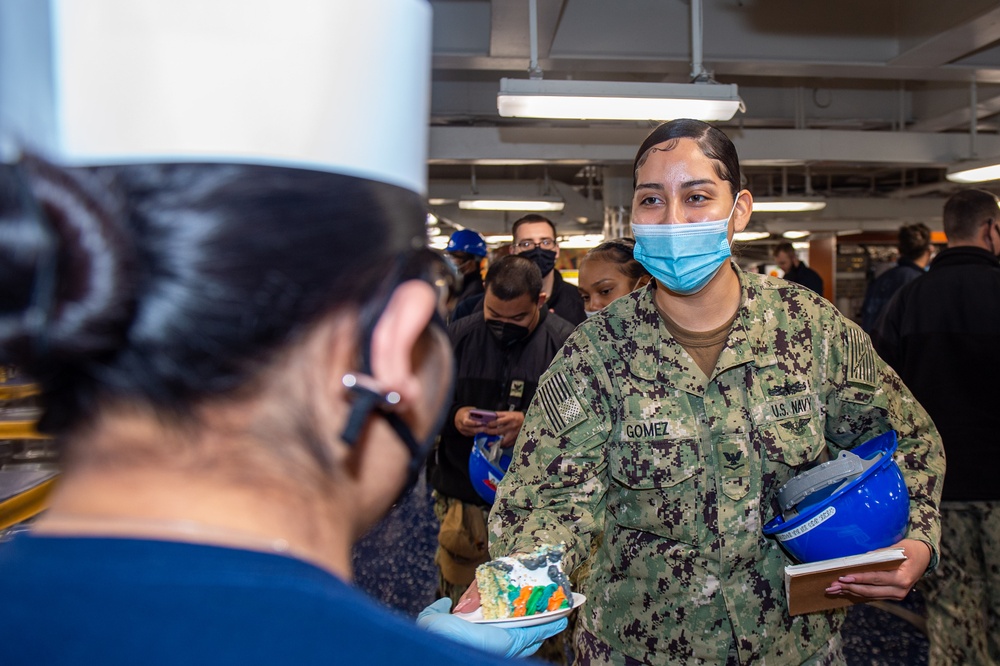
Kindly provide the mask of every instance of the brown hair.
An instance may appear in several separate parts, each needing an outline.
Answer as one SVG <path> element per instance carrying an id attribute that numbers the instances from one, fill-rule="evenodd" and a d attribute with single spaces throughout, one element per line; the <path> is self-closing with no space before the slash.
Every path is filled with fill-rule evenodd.
<path id="1" fill-rule="evenodd" d="M 989 220 L 996 220 L 1000 214 L 996 196 L 989 192 L 977 189 L 961 190 L 950 197 L 944 207 L 943 222 L 944 230 L 950 241 L 968 241 L 974 238 L 980 225 Z"/>
<path id="2" fill-rule="evenodd" d="M 910 225 L 906 225 L 900 228 L 897 246 L 901 257 L 912 261 L 918 259 L 924 255 L 931 246 L 931 231 L 924 223 L 917 223 Z"/>

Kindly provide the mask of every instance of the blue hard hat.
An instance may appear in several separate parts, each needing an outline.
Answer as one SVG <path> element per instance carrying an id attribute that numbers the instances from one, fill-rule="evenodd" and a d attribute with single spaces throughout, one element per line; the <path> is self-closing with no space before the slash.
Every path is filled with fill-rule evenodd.
<path id="1" fill-rule="evenodd" d="M 445 249 L 446 252 L 462 252 L 484 258 L 487 254 L 487 247 L 484 238 L 478 233 L 469 229 L 463 229 L 455 232 L 451 235 L 448 243 Z"/>
<path id="2" fill-rule="evenodd" d="M 793 558 L 804 563 L 859 554 L 893 545 L 906 535 L 909 519 L 909 496 L 902 473 L 892 456 L 898 447 L 895 430 L 874 438 L 850 451 L 843 451 L 836 459 L 816 466 L 796 476 L 779 489 L 778 503 L 782 513 L 766 523 L 762 530 L 766 536 L 774 537 Z"/>
<path id="3" fill-rule="evenodd" d="M 512 458 L 511 449 L 501 449 L 499 458 L 494 461 L 490 461 L 490 450 L 492 446 L 499 446 L 500 436 L 479 433 L 474 438 L 468 465 L 470 479 L 475 490 L 486 502 L 491 504 L 495 501 L 496 488 L 509 466 Z"/>

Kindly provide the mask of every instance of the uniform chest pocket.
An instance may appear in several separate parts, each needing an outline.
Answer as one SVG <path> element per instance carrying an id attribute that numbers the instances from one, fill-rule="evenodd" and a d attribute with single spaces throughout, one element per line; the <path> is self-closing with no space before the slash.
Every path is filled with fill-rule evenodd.
<path id="1" fill-rule="evenodd" d="M 697 512 L 704 506 L 705 470 L 699 452 L 698 440 L 691 438 L 615 442 L 609 455 L 609 469 L 613 482 L 608 494 L 607 507 L 619 526 L 648 532 L 694 546 L 698 541 L 699 526 L 703 521 Z"/>
<path id="2" fill-rule="evenodd" d="M 825 446 L 824 431 L 825 427 L 823 415 L 817 394 L 801 394 L 784 397 L 772 398 L 755 411 L 755 430 L 768 460 L 794 468 L 800 467 L 813 461 L 820 455 Z"/>

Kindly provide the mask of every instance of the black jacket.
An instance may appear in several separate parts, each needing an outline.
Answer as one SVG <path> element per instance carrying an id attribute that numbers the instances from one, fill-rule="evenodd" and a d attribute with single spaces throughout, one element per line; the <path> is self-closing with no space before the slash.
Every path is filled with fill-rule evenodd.
<path id="1" fill-rule="evenodd" d="M 869 285 L 867 289 L 861 312 L 862 319 L 861 326 L 867 332 L 871 333 L 877 324 L 878 318 L 891 298 L 898 289 L 909 282 L 924 274 L 924 270 L 911 260 L 903 258 L 898 260 L 896 266 L 882 274 Z"/>
<path id="2" fill-rule="evenodd" d="M 1000 458 L 996 442 L 1000 420 L 994 417 L 1000 410 L 1000 262 L 988 251 L 972 247 L 958 247 L 942 251 L 932 262 L 928 273 L 901 287 L 890 301 L 873 334 L 873 342 L 878 353 L 893 367 L 934 421 L 941 434 L 947 458 L 947 469 L 942 499 L 952 501 L 1000 500 L 1000 484 L 996 480 L 996 463 Z"/>
<path id="3" fill-rule="evenodd" d="M 578 289 L 575 285 L 565 282 L 558 270 L 553 270 L 553 293 L 549 297 L 545 305 L 549 310 L 575 326 L 579 324 L 586 319 L 585 307 Z"/>
<path id="4" fill-rule="evenodd" d="M 526 411 L 536 391 L 539 378 L 575 327 L 559 317 L 542 310 L 539 324 L 527 339 L 510 347 L 502 347 L 487 327 L 481 307 L 477 312 L 452 323 L 449 329 L 456 360 L 455 396 L 436 450 L 428 463 L 428 477 L 433 487 L 443 495 L 474 504 L 487 505 L 473 489 L 468 472 L 468 461 L 472 446 L 472 438 L 461 435 L 454 425 L 455 414 L 463 405 L 498 411 Z"/>
<path id="5" fill-rule="evenodd" d="M 457 297 L 457 303 L 465 299 L 485 293 L 484 292 L 483 280 L 478 270 L 463 275 L 462 287 Z"/>
<path id="6" fill-rule="evenodd" d="M 807 266 L 805 262 L 800 261 L 798 266 L 794 267 L 784 275 L 784 279 L 799 284 L 808 288 L 821 296 L 823 295 L 823 281 L 821 276 L 815 271 Z"/>

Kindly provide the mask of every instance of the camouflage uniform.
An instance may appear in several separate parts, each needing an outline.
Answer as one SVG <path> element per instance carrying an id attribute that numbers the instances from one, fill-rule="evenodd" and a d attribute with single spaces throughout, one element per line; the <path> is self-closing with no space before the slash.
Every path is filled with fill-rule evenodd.
<path id="1" fill-rule="evenodd" d="M 761 534 L 762 523 L 775 513 L 777 488 L 803 468 L 893 428 L 899 432 L 898 461 L 905 473 L 911 497 L 910 537 L 930 544 L 936 561 L 939 536 L 938 503 L 945 464 L 940 439 L 930 419 L 901 382 L 873 351 L 868 337 L 824 299 L 797 285 L 734 268 L 741 283 L 742 303 L 711 378 L 706 378 L 684 349 L 669 335 L 654 305 L 655 285 L 620 299 L 576 329 L 545 374 L 529 411 L 489 519 L 492 556 L 529 550 L 537 543 L 566 542 L 570 569 L 588 557 L 593 536 L 602 536 L 586 586 L 588 597 L 577 633 L 577 650 L 582 662 L 627 664 L 834 663 L 841 659 L 838 639 L 843 611 L 789 617 L 784 596 L 782 550 Z"/>
<path id="2" fill-rule="evenodd" d="M 941 564 L 936 571 L 924 578 L 921 586 L 927 606 L 927 633 L 930 645 L 928 664 L 934 666 L 1000 664 L 1000 541 L 1000 501 L 952 501 L 944 500 L 941 506 L 942 519 Z"/>

